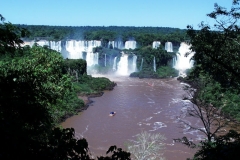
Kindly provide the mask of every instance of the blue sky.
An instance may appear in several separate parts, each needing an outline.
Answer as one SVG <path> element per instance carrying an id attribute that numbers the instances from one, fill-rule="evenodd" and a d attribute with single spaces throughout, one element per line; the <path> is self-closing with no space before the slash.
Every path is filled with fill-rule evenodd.
<path id="1" fill-rule="evenodd" d="M 15 24 L 42 25 L 79 26 L 136 26 L 169 27 L 185 29 L 187 25 L 193 25 L 195 29 L 201 21 L 212 24 L 212 20 L 205 15 L 214 10 L 214 3 L 216 3 L 227 8 L 231 8 L 232 0 L 0 0 L 0 13 L 5 17 L 6 21 Z"/>

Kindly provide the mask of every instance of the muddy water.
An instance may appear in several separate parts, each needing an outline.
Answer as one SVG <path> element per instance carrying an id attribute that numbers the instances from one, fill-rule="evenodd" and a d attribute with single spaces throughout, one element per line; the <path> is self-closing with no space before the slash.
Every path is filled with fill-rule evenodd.
<path id="1" fill-rule="evenodd" d="M 167 138 L 164 142 L 165 144 L 164 156 L 166 159 L 173 160 L 177 159 L 182 160 L 191 157 L 195 151 L 181 144 L 174 143 L 173 139 L 185 136 L 190 137 L 194 142 L 204 137 L 199 132 L 189 131 L 187 127 L 180 124 L 178 117 L 183 114 L 189 104 L 181 99 L 185 93 L 182 88 L 183 84 L 179 83 L 176 79 L 143 79 L 124 77 L 107 77 L 111 80 L 116 82 L 117 86 L 111 91 L 107 91 L 100 97 L 92 98 L 93 102 L 86 111 L 83 112 L 66 120 L 62 125 L 64 127 L 74 127 L 76 132 L 76 137 L 82 137 L 86 138 L 89 144 L 91 152 L 95 155 L 104 155 L 110 145 L 117 145 L 117 147 L 125 148 L 125 144 L 130 140 L 135 140 L 135 135 L 144 131 L 151 133 L 159 133 L 163 135 Z M 201 126 L 201 123 L 196 119 L 185 117 L 183 119 L 192 124 Z M 109 112 L 113 111 L 118 113 L 114 116 L 109 118 Z"/>

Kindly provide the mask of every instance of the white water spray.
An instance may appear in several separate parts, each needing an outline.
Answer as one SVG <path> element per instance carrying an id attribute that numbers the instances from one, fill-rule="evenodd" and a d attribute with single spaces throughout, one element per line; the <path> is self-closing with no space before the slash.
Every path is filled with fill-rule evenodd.
<path id="1" fill-rule="evenodd" d="M 128 70 L 128 56 L 129 55 L 122 53 L 122 57 L 121 55 L 120 60 L 117 66 L 117 74 L 119 75 L 123 75 L 124 76 L 129 75 Z"/>
<path id="2" fill-rule="evenodd" d="M 183 76 L 187 75 L 185 73 L 186 69 L 190 69 L 193 65 L 193 61 L 191 59 L 194 54 L 194 52 L 191 52 L 190 47 L 191 46 L 184 42 L 183 41 L 180 45 L 177 55 L 177 57 L 173 59 L 173 64 L 174 62 L 173 67 L 178 70 L 179 70 L 179 75 L 183 75 Z M 186 53 L 190 53 L 189 54 L 186 58 L 185 55 Z"/>
<path id="3" fill-rule="evenodd" d="M 165 50 L 168 52 L 173 52 L 172 42 L 166 42 L 165 45 Z"/>

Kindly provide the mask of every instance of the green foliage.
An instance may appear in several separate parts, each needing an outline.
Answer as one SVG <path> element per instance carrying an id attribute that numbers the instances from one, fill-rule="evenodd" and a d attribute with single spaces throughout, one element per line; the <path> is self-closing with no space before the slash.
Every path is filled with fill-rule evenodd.
<path id="1" fill-rule="evenodd" d="M 165 50 L 161 47 L 156 48 L 158 49 L 154 49 L 150 46 L 145 47 L 139 48 L 134 50 L 134 54 L 136 54 L 138 56 L 137 63 L 138 68 L 140 68 L 142 61 L 143 58 L 143 64 L 142 68 L 152 68 L 153 70 L 153 62 L 155 56 L 156 68 L 160 68 L 158 67 L 163 66 L 169 65 L 168 64 L 172 59 L 172 55 L 171 55 Z"/>
<path id="2" fill-rule="evenodd" d="M 0 21 L 0 51 L 1 55 L 6 54 L 12 55 L 16 50 L 16 48 L 20 49 L 23 42 L 20 38 L 20 37 L 24 37 L 28 35 L 29 33 L 26 29 L 22 28 L 19 28 L 10 23 L 6 23 L 2 21 L 1 23 Z M 2 17 L 1 20 L 3 20 L 5 19 L 1 16 Z M 19 49 L 18 51 L 20 51 Z"/>
<path id="3" fill-rule="evenodd" d="M 115 85 L 115 83 L 110 81 L 110 80 L 104 77 L 93 77 L 89 75 L 84 74 L 79 80 L 79 83 L 76 83 L 77 87 L 76 91 L 80 94 L 87 94 L 85 95 L 94 94 L 98 94 L 102 92 L 104 90 L 112 90 Z"/>
<path id="4" fill-rule="evenodd" d="M 199 149 L 195 154 L 193 160 L 221 160 L 238 159 L 236 158 L 240 156 L 240 151 L 239 153 L 240 147 L 240 134 L 235 131 L 231 130 L 226 135 L 220 136 L 217 138 L 216 138 L 214 142 L 202 141 L 200 144 Z"/>
<path id="5" fill-rule="evenodd" d="M 18 24 L 17 26 L 29 30 L 31 34 L 28 38 L 31 39 L 39 39 L 43 38 L 49 40 L 54 40 L 56 41 L 69 39 L 84 40 L 103 40 L 103 46 L 106 47 L 109 40 L 110 41 L 121 39 L 124 42 L 130 39 L 134 38 L 141 46 L 150 45 L 153 41 L 158 40 L 164 44 L 165 42 L 170 41 L 176 44 L 181 42 L 185 40 L 186 36 L 186 31 L 177 28 L 161 27 L 138 27 L 116 26 L 111 26 L 107 27 L 101 26 L 75 26 L 77 27 L 69 26 L 55 26 L 33 25 L 22 25 Z"/>
<path id="6" fill-rule="evenodd" d="M 8 160 L 15 159 L 49 159 L 58 160 L 81 159 L 90 160 L 91 156 L 88 147 L 88 142 L 84 139 L 76 139 L 74 136 L 74 129 L 65 129 L 55 128 L 56 122 L 59 122 L 59 118 L 65 114 L 73 112 L 78 105 L 83 105 L 82 101 L 77 99 L 78 86 L 73 85 L 71 76 L 62 73 L 63 69 L 63 60 L 59 53 L 48 48 L 35 45 L 31 48 L 29 47 L 21 48 L 15 45 L 20 45 L 21 41 L 16 32 L 21 29 L 13 28 L 9 29 L 10 24 L 3 24 L 0 25 L 1 35 L 8 35 L 4 37 L 0 37 L 0 46 L 2 55 L 0 61 L 0 126 L 1 130 L 0 135 L 1 139 L 0 152 L 0 159 L 4 159 Z M 106 159 L 129 159 L 130 154 L 114 147 L 114 149 L 110 148 L 108 152 L 114 152 L 112 157 L 106 157 Z M 107 83 L 107 79 L 102 79 L 100 87 L 93 86 L 98 90 L 106 87 L 103 83 Z M 78 66 L 83 64 L 76 62 L 70 64 L 75 69 L 79 69 Z M 4 18 L 0 15 L 1 20 Z"/>
<path id="7" fill-rule="evenodd" d="M 156 72 L 157 72 L 158 76 L 162 78 L 175 77 L 179 76 L 178 75 L 178 71 L 175 69 L 169 66 L 162 66 L 158 68 Z"/>
<path id="8" fill-rule="evenodd" d="M 205 128 L 208 132 L 220 128 L 232 118 L 239 121 L 240 119 L 240 98 L 239 96 L 240 86 L 239 82 L 240 78 L 239 74 L 240 60 L 239 52 L 240 46 L 239 40 L 240 30 L 237 21 L 239 20 L 240 16 L 239 0 L 234 0 L 231 8 L 229 11 L 225 8 L 215 4 L 215 10 L 207 15 L 217 21 L 213 28 L 203 23 L 200 24 L 200 30 L 194 30 L 192 26 L 188 26 L 187 34 L 190 38 L 191 50 L 195 52 L 193 58 L 195 66 L 189 75 L 187 79 L 193 80 L 197 84 L 202 84 L 201 91 L 193 85 L 192 87 L 197 90 L 193 95 L 198 97 L 195 102 L 198 102 L 197 107 L 200 108 L 199 113 L 203 113 L 207 115 L 200 117 L 202 122 L 206 124 L 207 121 L 211 125 Z M 194 156 L 193 160 L 215 160 L 236 159 L 239 155 L 240 146 L 239 133 L 231 131 L 225 135 L 217 137 L 216 134 L 214 141 L 209 135 L 207 140 L 200 143 L 199 149 Z M 204 104 L 205 108 L 202 110 L 198 104 Z M 190 143 L 185 143 L 189 146 L 195 146 Z M 213 114 L 207 114 L 207 112 L 211 113 L 213 109 Z M 226 116 L 230 119 L 223 119 Z M 215 109 L 218 112 L 214 112 Z"/>
<path id="9" fill-rule="evenodd" d="M 152 70 L 144 69 L 143 70 L 138 72 L 134 72 L 130 74 L 130 77 L 134 77 L 145 78 L 159 78 L 158 74 Z"/>
<path id="10" fill-rule="evenodd" d="M 162 66 L 158 68 L 156 72 L 153 71 L 153 70 L 145 68 L 141 71 L 137 72 L 134 72 L 130 74 L 130 77 L 148 78 L 162 78 L 177 77 L 178 75 L 178 71 L 173 68 L 169 66 Z"/>
<path id="11" fill-rule="evenodd" d="M 237 3 L 234 3 L 231 10 L 227 12 L 227 9 L 219 6 L 215 3 L 215 11 L 214 11 L 207 15 L 212 18 L 216 19 L 216 23 L 214 26 L 215 31 L 208 25 L 201 23 L 200 30 L 194 30 L 192 26 L 188 26 L 187 34 L 189 35 L 190 39 L 191 48 L 195 53 L 193 57 L 196 67 L 194 72 L 196 77 L 203 70 L 209 74 L 217 81 L 221 83 L 221 85 L 228 86 L 239 86 L 240 75 L 239 71 L 240 65 L 240 58 L 239 54 L 240 46 L 239 42 L 240 38 L 240 31 L 239 27 L 236 22 L 239 20 L 239 8 Z"/>
<path id="12" fill-rule="evenodd" d="M 35 46 L 22 56 L 10 59 L 1 59 L 0 64 L 0 118 L 0 128 L 2 128 L 0 135 L 3 139 L 9 139 L 3 142 L 1 149 L 1 154 L 4 156 L 11 156 L 13 150 L 18 150 L 17 154 L 21 154 L 22 155 L 30 149 L 32 145 L 37 145 L 37 146 L 46 141 L 45 137 L 51 130 L 54 125 L 54 121 L 52 113 L 53 108 L 56 107 L 57 103 L 60 99 L 64 98 L 65 94 L 71 90 L 71 78 L 61 73 L 61 69 L 60 67 L 63 61 L 62 57 L 60 56 L 58 52 L 47 50 L 41 47 Z"/>
<path id="13" fill-rule="evenodd" d="M 82 75 L 87 73 L 87 64 L 85 60 L 81 59 L 68 59 L 64 60 L 64 62 L 62 66 L 62 73 L 64 74 L 68 74 L 72 76 L 73 80 L 74 81 L 78 81 L 79 77 L 82 76 Z"/>
<path id="14" fill-rule="evenodd" d="M 108 157 L 104 157 L 102 156 L 98 157 L 98 160 L 130 160 L 130 158 L 131 154 L 128 152 L 124 151 L 120 148 L 117 148 L 117 146 L 111 146 L 107 152 L 106 153 L 106 154 L 111 153 L 113 154 L 109 157 L 107 156 Z"/>

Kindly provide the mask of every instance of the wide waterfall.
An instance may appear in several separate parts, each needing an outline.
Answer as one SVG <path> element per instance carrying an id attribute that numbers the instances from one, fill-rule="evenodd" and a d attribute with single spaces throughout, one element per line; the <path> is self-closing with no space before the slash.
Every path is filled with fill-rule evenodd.
<path id="1" fill-rule="evenodd" d="M 159 41 L 154 41 L 152 45 L 152 48 L 157 49 L 159 46 L 160 48 L 161 42 Z"/>
<path id="2" fill-rule="evenodd" d="M 173 49 L 172 42 L 166 42 L 165 45 L 165 50 L 168 52 L 173 52 Z"/>
<path id="3" fill-rule="evenodd" d="M 177 54 L 175 55 L 177 55 L 173 60 L 173 67 L 178 70 L 179 70 L 179 75 L 183 75 L 184 77 L 186 69 L 190 69 L 193 65 L 193 60 L 191 60 L 191 59 L 194 54 L 194 52 L 191 52 L 190 47 L 191 46 L 184 42 L 183 41 L 180 45 L 180 47 Z M 185 55 L 186 53 L 190 53 L 189 54 L 186 58 Z"/>
<path id="4" fill-rule="evenodd" d="M 136 41 L 126 41 L 125 44 L 125 49 L 135 49 L 136 47 L 136 43 L 137 45 Z"/>

